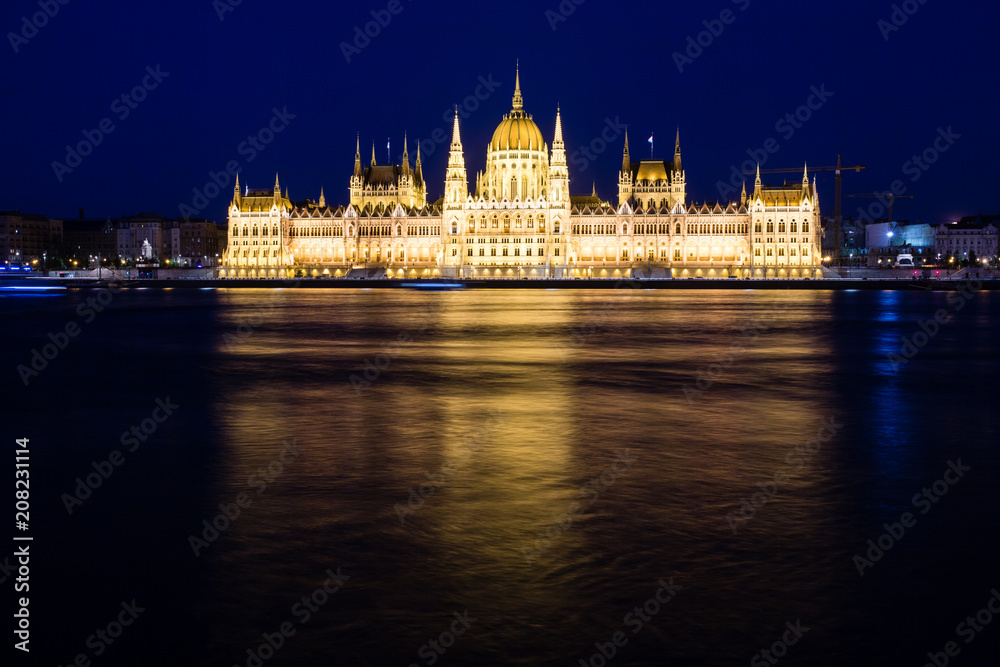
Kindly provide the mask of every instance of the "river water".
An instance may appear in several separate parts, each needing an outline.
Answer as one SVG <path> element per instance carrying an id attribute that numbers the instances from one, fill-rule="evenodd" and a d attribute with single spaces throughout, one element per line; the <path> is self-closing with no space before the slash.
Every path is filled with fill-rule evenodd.
<path id="1" fill-rule="evenodd" d="M 972 631 L 958 623 L 984 609 L 1000 580 L 997 555 L 998 419 L 995 396 L 1000 299 L 995 294 L 930 292 L 550 290 L 415 292 L 400 290 L 174 290 L 130 290 L 86 304 L 95 291 L 0 299 L 3 317 L 5 447 L 17 436 L 31 438 L 31 606 L 33 659 L 69 666 L 81 653 L 95 665 L 739 665 L 921 665 L 954 640 L 961 665 L 996 664 L 1000 622 Z M 65 346 L 35 375 L 21 376 L 50 333 Z M 79 334 L 60 339 L 68 322 Z"/>

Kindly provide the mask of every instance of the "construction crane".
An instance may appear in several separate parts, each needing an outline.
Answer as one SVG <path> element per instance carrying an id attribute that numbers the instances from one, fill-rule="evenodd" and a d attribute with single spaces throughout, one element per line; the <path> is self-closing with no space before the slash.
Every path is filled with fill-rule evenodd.
<path id="1" fill-rule="evenodd" d="M 850 198 L 872 198 L 888 202 L 888 214 L 890 223 L 894 222 L 893 212 L 894 206 L 894 200 L 899 198 L 914 199 L 915 195 L 896 195 L 890 192 L 884 193 L 879 193 L 852 194 L 846 195 Z"/>
<path id="2" fill-rule="evenodd" d="M 835 224 L 834 233 L 835 239 L 832 264 L 838 267 L 841 258 L 840 254 L 842 239 L 842 172 L 846 170 L 852 170 L 856 172 L 866 169 L 865 165 L 842 166 L 841 155 L 838 155 L 836 166 L 812 167 L 810 171 L 835 171 L 835 207 L 834 216 Z M 766 169 L 760 170 L 761 173 L 799 173 L 801 168 L 790 168 Z M 744 171 L 743 174 L 755 174 L 757 171 Z"/>

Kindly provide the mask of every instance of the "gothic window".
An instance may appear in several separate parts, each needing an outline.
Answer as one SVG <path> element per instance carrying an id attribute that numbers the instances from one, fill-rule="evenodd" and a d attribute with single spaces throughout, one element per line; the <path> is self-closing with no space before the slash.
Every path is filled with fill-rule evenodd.
<path id="1" fill-rule="evenodd" d="M 802 232 L 805 233 L 809 233 L 809 222 L 807 221 L 803 221 L 802 226 Z"/>
<path id="2" fill-rule="evenodd" d="M 790 232 L 793 233 L 797 233 L 797 228 L 798 226 L 796 221 L 792 219 L 790 226 Z"/>
<path id="3" fill-rule="evenodd" d="M 767 248 L 766 254 L 768 257 L 772 257 L 773 255 L 773 249 L 771 248 Z"/>
<path id="4" fill-rule="evenodd" d="M 769 220 L 767 224 L 767 232 L 769 233 L 773 233 L 774 231 L 774 225 L 773 221 Z"/>
<path id="5" fill-rule="evenodd" d="M 622 234 L 628 234 L 628 226 L 627 224 L 623 224 L 622 229 Z"/>
<path id="6" fill-rule="evenodd" d="M 507 255 L 508 257 L 508 248 L 504 247 L 502 250 L 502 255 L 506 257 Z"/>
<path id="7" fill-rule="evenodd" d="M 761 248 L 757 247 L 759 248 L 755 248 L 754 256 L 759 257 L 761 256 Z"/>
<path id="8" fill-rule="evenodd" d="M 560 248 L 558 247 L 557 246 L 554 250 L 554 256 L 558 257 L 560 254 Z"/>
<path id="9" fill-rule="evenodd" d="M 778 233 L 785 233 L 786 229 L 786 225 L 784 221 L 780 221 L 778 224 Z"/>
<path id="10" fill-rule="evenodd" d="M 484 248 L 480 248 L 479 251 L 479 256 L 482 257 L 485 255 L 485 250 Z"/>
<path id="11" fill-rule="evenodd" d="M 530 247 L 526 249 L 526 256 L 532 256 L 532 250 Z"/>
<path id="12" fill-rule="evenodd" d="M 467 249 L 467 256 L 472 257 L 473 255 L 473 250 L 471 247 Z"/>
<path id="13" fill-rule="evenodd" d="M 514 256 L 519 256 L 520 254 L 520 248 L 515 248 L 514 251 Z"/>
<path id="14" fill-rule="evenodd" d="M 785 249 L 783 248 L 779 248 L 778 251 L 778 256 L 780 257 L 784 257 L 785 255 Z"/>
<path id="15" fill-rule="evenodd" d="M 491 256 L 496 256 L 496 248 L 494 247 L 492 248 L 491 249 Z"/>
<path id="16" fill-rule="evenodd" d="M 681 234 L 681 225 L 680 223 L 676 223 L 675 226 L 675 234 Z"/>

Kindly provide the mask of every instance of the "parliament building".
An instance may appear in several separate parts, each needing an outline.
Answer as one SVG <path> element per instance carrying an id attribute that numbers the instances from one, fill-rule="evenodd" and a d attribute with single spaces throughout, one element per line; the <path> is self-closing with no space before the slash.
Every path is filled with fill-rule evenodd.
<path id="1" fill-rule="evenodd" d="M 751 194 L 744 189 L 739 202 L 687 204 L 679 132 L 672 161 L 632 161 L 626 132 L 616 205 L 593 194 L 571 195 L 560 111 L 556 111 L 551 147 L 524 106 L 518 72 L 511 110 L 492 134 L 484 171 L 479 171 L 470 190 L 456 109 L 442 199 L 429 204 L 418 144 L 413 167 L 405 147 L 401 165 L 378 165 L 373 152 L 370 164 L 363 165 L 358 140 L 347 206 L 329 206 L 321 189 L 318 200 L 291 201 L 275 179 L 274 189 L 240 191 L 238 177 L 228 215 L 228 244 L 220 274 L 223 278 L 278 278 L 298 276 L 417 278 L 714 278 L 735 277 L 820 278 L 821 221 L 816 186 L 805 169 L 801 183 L 764 187 L 758 171 Z"/>

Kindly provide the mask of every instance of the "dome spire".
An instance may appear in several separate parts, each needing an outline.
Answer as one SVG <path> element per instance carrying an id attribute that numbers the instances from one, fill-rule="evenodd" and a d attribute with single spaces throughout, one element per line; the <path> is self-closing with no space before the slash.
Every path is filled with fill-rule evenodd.
<path id="1" fill-rule="evenodd" d="M 515 90 L 513 98 L 513 109 L 516 111 L 523 109 L 523 100 L 520 89 L 519 70 L 519 60 L 516 65 L 516 77 Z"/>

